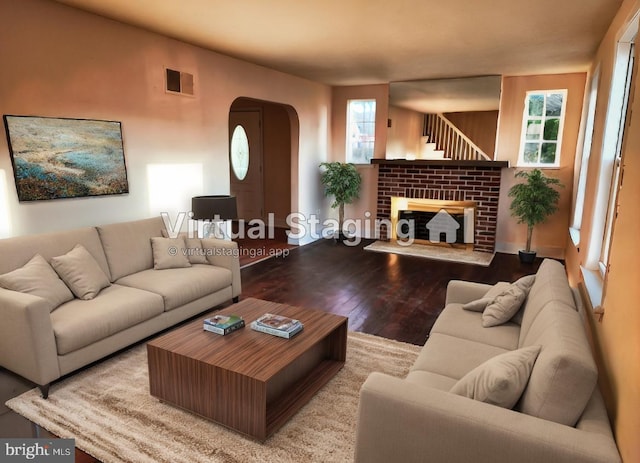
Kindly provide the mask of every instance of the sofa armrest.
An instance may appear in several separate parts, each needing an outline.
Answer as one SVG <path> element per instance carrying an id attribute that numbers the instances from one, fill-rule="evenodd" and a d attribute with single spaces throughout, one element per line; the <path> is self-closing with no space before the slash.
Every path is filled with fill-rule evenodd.
<path id="1" fill-rule="evenodd" d="M 238 244 L 232 241 L 212 238 L 201 239 L 202 246 L 206 253 L 208 262 L 213 265 L 229 269 L 232 273 L 232 297 L 238 297 L 241 293 L 241 279 L 239 259 L 239 253 Z"/>
<path id="2" fill-rule="evenodd" d="M 493 285 L 479 283 L 459 280 L 450 280 L 447 286 L 445 306 L 451 303 L 457 303 L 464 304 L 471 301 L 482 298 L 487 291 L 492 288 Z"/>
<path id="3" fill-rule="evenodd" d="M 60 377 L 60 373 L 57 356 L 57 349 L 49 309 L 44 298 L 33 295 L 0 288 L 0 365 L 39 385 L 45 385 Z"/>
<path id="4" fill-rule="evenodd" d="M 557 463 L 611 463 L 621 461 L 612 436 L 580 430 L 460 396 L 379 373 L 372 373 L 362 386 L 358 414 L 355 461 L 370 463 L 394 461 L 413 462 L 432 461 L 442 463 L 472 461 L 476 463 L 515 462 L 524 463 L 537 463 L 547 461 Z"/>

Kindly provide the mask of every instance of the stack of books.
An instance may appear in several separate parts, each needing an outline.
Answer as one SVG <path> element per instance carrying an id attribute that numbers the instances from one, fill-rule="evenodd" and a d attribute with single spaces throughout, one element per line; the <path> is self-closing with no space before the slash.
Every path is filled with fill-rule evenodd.
<path id="1" fill-rule="evenodd" d="M 210 318 L 205 318 L 203 326 L 204 330 L 218 334 L 225 335 L 237 330 L 245 326 L 245 323 L 241 316 L 234 315 L 217 315 Z"/>
<path id="2" fill-rule="evenodd" d="M 279 315 L 276 315 L 267 313 L 252 322 L 250 326 L 254 330 L 285 338 L 290 338 L 303 330 L 303 325 L 299 320 Z"/>

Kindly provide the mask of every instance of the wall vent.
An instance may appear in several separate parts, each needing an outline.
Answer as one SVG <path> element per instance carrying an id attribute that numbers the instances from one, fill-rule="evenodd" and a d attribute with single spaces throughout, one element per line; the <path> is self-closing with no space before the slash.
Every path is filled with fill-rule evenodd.
<path id="1" fill-rule="evenodd" d="M 165 71 L 165 82 L 166 84 L 165 89 L 167 93 L 173 93 L 191 96 L 194 96 L 194 78 L 193 74 L 188 73 L 166 68 Z"/>

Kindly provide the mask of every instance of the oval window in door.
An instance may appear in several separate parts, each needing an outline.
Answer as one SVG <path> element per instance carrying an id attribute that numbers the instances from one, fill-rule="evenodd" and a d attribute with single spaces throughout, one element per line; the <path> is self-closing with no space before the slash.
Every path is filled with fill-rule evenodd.
<path id="1" fill-rule="evenodd" d="M 243 180 L 247 174 L 249 166 L 249 145 L 246 132 L 241 125 L 237 125 L 234 130 L 232 136 L 230 149 L 231 153 L 231 163 L 234 174 L 238 180 Z"/>

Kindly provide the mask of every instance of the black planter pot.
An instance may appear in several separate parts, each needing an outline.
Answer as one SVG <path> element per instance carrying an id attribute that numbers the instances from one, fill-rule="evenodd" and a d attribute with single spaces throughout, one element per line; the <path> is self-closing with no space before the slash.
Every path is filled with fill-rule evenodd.
<path id="1" fill-rule="evenodd" d="M 518 252 L 520 262 L 526 264 L 532 264 L 534 261 L 536 257 L 536 252 L 532 251 L 522 251 L 522 250 Z"/>

